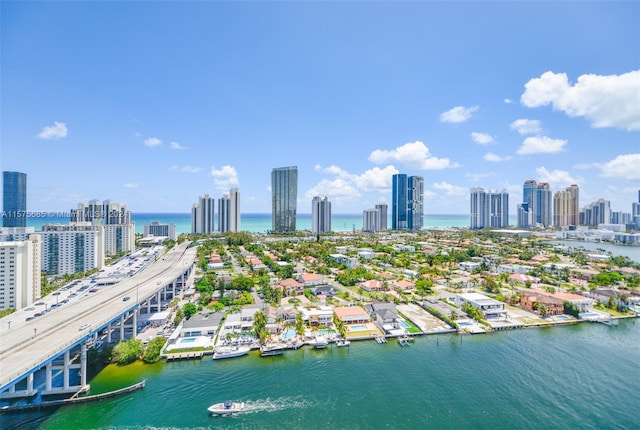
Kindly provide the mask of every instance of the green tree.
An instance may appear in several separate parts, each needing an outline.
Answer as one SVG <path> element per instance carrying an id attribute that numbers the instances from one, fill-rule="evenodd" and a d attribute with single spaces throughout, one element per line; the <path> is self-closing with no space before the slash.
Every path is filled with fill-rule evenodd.
<path id="1" fill-rule="evenodd" d="M 159 336 L 151 340 L 146 346 L 142 354 L 142 358 L 143 362 L 148 363 L 154 363 L 160 360 L 161 356 L 160 355 L 162 349 L 166 341 L 164 337 Z"/>
<path id="2" fill-rule="evenodd" d="M 197 307 L 193 303 L 189 302 L 190 303 L 186 303 L 183 307 L 183 312 L 184 316 L 187 320 L 191 318 L 197 311 Z"/>
<path id="3" fill-rule="evenodd" d="M 125 342 L 120 342 L 114 347 L 112 352 L 111 361 L 119 365 L 124 365 L 129 364 L 135 361 L 142 351 L 141 342 L 135 339 L 136 338 L 132 338 Z"/>

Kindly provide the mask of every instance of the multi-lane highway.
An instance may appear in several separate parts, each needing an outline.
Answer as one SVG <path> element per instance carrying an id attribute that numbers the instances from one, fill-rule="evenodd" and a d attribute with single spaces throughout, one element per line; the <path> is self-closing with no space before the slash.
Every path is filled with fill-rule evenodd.
<path id="1" fill-rule="evenodd" d="M 179 277 L 191 267 L 196 257 L 196 248 L 184 242 L 158 257 L 157 261 L 139 273 L 114 285 L 102 287 L 96 292 L 81 300 L 68 303 L 62 308 L 11 328 L 3 327 L 0 333 L 0 392 L 4 391 L 8 386 L 42 365 L 97 330 L 104 328 L 107 324 L 129 309 L 135 308 L 137 304 L 154 295 L 159 290 Z"/>

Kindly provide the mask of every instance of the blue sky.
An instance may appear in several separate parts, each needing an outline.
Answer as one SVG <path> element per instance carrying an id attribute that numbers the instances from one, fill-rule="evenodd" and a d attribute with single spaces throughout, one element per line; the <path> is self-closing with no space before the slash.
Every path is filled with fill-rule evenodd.
<path id="1" fill-rule="evenodd" d="M 200 194 L 219 197 L 233 187 L 240 188 L 242 212 L 271 212 L 270 169 L 294 164 L 299 168 L 298 212 L 309 214 L 313 195 L 328 195 L 334 213 L 359 213 L 381 201 L 390 202 L 391 174 L 400 173 L 425 176 L 425 214 L 467 214 L 470 187 L 509 190 L 511 215 L 522 198 L 522 184 L 527 179 L 549 182 L 553 192 L 578 183 L 581 207 L 602 197 L 612 200 L 612 210 L 630 211 L 640 185 L 640 2 L 629 2 L 74 2 L 1 2 L 0 167 L 28 173 L 28 211 L 65 211 L 93 198 L 123 202 L 134 212 L 188 212 Z"/>

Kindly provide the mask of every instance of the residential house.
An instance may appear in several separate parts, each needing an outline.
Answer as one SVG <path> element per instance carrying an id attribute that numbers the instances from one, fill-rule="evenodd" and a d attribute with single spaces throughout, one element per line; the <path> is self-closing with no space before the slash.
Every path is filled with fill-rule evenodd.
<path id="1" fill-rule="evenodd" d="M 305 287 L 308 287 L 322 284 L 323 282 L 323 278 L 321 275 L 313 273 L 303 273 L 298 276 L 297 280 L 302 283 L 303 283 Z"/>
<path id="2" fill-rule="evenodd" d="M 306 308 L 302 310 L 303 318 L 312 328 L 321 327 L 331 327 L 333 323 L 333 308 L 326 306 L 321 306 L 320 308 L 306 309 Z"/>
<path id="3" fill-rule="evenodd" d="M 376 279 L 372 279 L 356 284 L 359 286 L 364 290 L 370 292 L 378 292 L 382 291 L 386 289 L 383 283 L 383 282 L 380 281 Z"/>
<path id="4" fill-rule="evenodd" d="M 557 315 L 562 315 L 564 312 L 564 302 L 557 298 L 543 294 L 539 294 L 539 291 L 529 290 L 521 290 L 518 292 L 522 294 L 520 300 L 520 306 L 527 310 L 540 313 L 539 309 L 539 305 L 545 305 L 547 311 L 546 315 L 552 316 Z M 534 304 L 538 302 L 538 306 Z"/>
<path id="5" fill-rule="evenodd" d="M 463 294 L 457 294 L 454 298 L 454 300 L 459 307 L 465 302 L 479 309 L 482 313 L 484 319 L 498 319 L 507 317 L 507 312 L 504 303 L 488 297 L 482 294 L 476 293 L 467 293 Z"/>
<path id="6" fill-rule="evenodd" d="M 337 318 L 345 324 L 362 324 L 367 323 L 371 321 L 370 317 L 366 310 L 359 306 L 350 306 L 348 307 L 336 307 L 333 311 Z"/>
<path id="7" fill-rule="evenodd" d="M 312 294 L 316 296 L 325 295 L 323 296 L 331 297 L 337 294 L 338 292 L 333 286 L 327 285 L 322 285 L 311 289 Z"/>
<path id="8" fill-rule="evenodd" d="M 299 282 L 291 278 L 280 280 L 279 285 L 282 289 L 284 296 L 295 296 L 304 294 L 304 289 L 305 285 L 303 283 Z"/>
<path id="9" fill-rule="evenodd" d="M 392 287 L 401 292 L 405 293 L 413 291 L 415 288 L 415 283 L 405 280 L 400 280 L 392 283 Z"/>

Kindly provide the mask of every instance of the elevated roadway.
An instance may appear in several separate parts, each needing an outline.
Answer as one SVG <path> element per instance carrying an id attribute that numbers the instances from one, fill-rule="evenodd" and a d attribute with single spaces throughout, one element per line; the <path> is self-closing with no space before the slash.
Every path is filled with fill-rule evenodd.
<path id="1" fill-rule="evenodd" d="M 190 271 L 196 258 L 196 247 L 190 247 L 190 243 L 182 243 L 160 256 L 155 262 L 139 273 L 114 285 L 105 287 L 79 301 L 70 303 L 62 308 L 51 311 L 42 316 L 10 329 L 4 329 L 0 334 L 0 393 L 41 368 L 78 344 L 87 340 L 95 333 L 103 329 L 122 315 L 134 310 L 147 299 L 154 296 L 157 292 L 178 279 L 184 278 L 185 273 Z M 125 301 L 125 297 L 131 298 Z"/>

